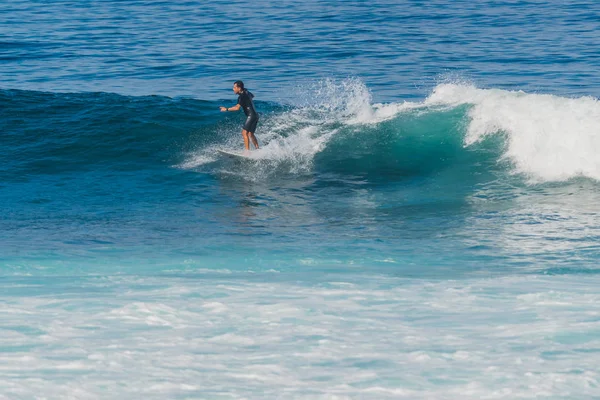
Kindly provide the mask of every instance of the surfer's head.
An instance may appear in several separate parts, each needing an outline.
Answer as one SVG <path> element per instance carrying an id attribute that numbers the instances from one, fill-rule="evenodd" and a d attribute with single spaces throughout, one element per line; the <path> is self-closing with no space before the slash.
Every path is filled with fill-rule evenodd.
<path id="1" fill-rule="evenodd" d="M 241 80 L 237 80 L 239 81 L 234 82 L 233 89 L 234 93 L 238 94 L 244 91 L 244 84 Z"/>

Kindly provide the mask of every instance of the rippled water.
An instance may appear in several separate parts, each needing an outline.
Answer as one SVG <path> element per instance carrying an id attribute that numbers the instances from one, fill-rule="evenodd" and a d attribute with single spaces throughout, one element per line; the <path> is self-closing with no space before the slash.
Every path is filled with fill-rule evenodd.
<path id="1" fill-rule="evenodd" d="M 593 1 L 566 2 L 561 1 L 477 2 L 455 1 L 351 1 L 341 4 L 335 1 L 273 2 L 259 0 L 251 3 L 236 0 L 223 3 L 188 1 L 175 2 L 117 1 L 17 1 L 0 5 L 2 43 L 3 87 L 53 91 L 94 91 L 143 94 L 187 95 L 206 100 L 224 98 L 232 81 L 242 78 L 259 90 L 261 99 L 294 101 L 287 92 L 299 82 L 322 78 L 360 76 L 372 90 L 376 100 L 387 101 L 425 96 L 438 79 L 449 76 L 476 81 L 478 85 L 509 89 L 575 95 L 598 95 L 596 44 L 599 39 L 595 34 L 600 7 Z"/>

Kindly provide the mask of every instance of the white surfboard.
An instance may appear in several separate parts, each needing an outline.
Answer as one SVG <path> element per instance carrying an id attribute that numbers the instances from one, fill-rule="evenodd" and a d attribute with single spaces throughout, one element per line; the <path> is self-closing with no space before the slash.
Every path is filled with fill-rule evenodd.
<path id="1" fill-rule="evenodd" d="M 238 152 L 226 150 L 217 149 L 217 152 L 222 155 L 227 156 L 231 158 L 242 160 L 255 160 L 256 158 L 257 157 L 253 157 L 253 152 L 249 151 L 243 152 Z"/>

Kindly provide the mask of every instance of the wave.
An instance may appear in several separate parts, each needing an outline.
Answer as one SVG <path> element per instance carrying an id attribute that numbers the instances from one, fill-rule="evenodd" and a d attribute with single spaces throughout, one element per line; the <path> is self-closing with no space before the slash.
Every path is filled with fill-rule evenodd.
<path id="1" fill-rule="evenodd" d="M 454 169 L 473 174 L 481 173 L 482 169 L 491 173 L 503 172 L 505 176 L 516 175 L 522 177 L 529 183 L 560 182 L 579 177 L 600 180 L 600 160 L 596 155 L 600 150 L 600 105 L 597 99 L 589 97 L 575 98 L 492 89 L 480 89 L 470 84 L 458 83 L 439 84 L 424 101 L 384 104 L 372 103 L 370 92 L 360 80 L 350 79 L 339 82 L 327 80 L 305 89 L 302 103 L 270 116 L 262 128 L 261 137 L 266 144 L 259 157 L 269 166 L 260 172 L 273 171 L 276 165 L 292 166 L 291 172 L 321 170 L 388 178 Z M 189 159 L 185 167 L 194 167 L 203 163 Z M 234 141 L 221 144 L 235 147 L 240 139 L 234 137 Z M 213 162 L 214 158 L 204 157 L 204 162 Z"/>
<path id="2" fill-rule="evenodd" d="M 0 129 L 3 134 L 3 145 L 0 149 L 0 175 L 5 180 L 25 178 L 37 175 L 54 175 L 64 173 L 80 173 L 88 171 L 130 171 L 160 167 L 166 162 L 176 162 L 183 146 L 190 140 L 196 140 L 205 136 L 197 134 L 198 128 L 211 123 L 206 118 L 214 108 L 211 103 L 188 99 L 173 99 L 159 96 L 129 97 L 106 93 L 48 93 L 14 90 L 0 91 Z"/>
<path id="3" fill-rule="evenodd" d="M 492 135 L 505 134 L 506 148 L 502 156 L 513 164 L 514 172 L 527 176 L 530 180 L 540 182 L 563 181 L 578 177 L 583 177 L 600 180 L 600 158 L 596 157 L 600 149 L 600 103 L 593 97 L 569 98 L 543 94 L 530 94 L 520 91 L 514 92 L 495 89 L 484 90 L 468 85 L 446 84 L 437 87 L 424 103 L 426 105 L 442 105 L 452 107 L 467 104 L 471 106 L 467 114 L 468 122 L 464 136 L 465 146 L 471 146 Z"/>
<path id="4" fill-rule="evenodd" d="M 439 84 L 424 101 L 382 104 L 373 102 L 371 93 L 359 78 L 340 81 L 326 80 L 296 89 L 294 104 L 257 103 L 262 115 L 257 134 L 263 149 L 255 155 L 258 160 L 250 170 L 225 162 L 216 155 L 216 149 L 241 149 L 240 115 L 218 113 L 218 102 L 154 96 L 128 97 L 102 93 L 60 94 L 17 91 L 0 91 L 0 126 L 6 140 L 0 154 L 4 159 L 0 172 L 5 176 L 18 172 L 25 174 L 97 169 L 171 168 L 241 176 L 250 179 L 265 179 L 277 174 L 294 174 L 331 173 L 369 180 L 392 180 L 429 176 L 493 179 L 499 175 L 524 177 L 529 183 L 562 182 L 579 177 L 600 180 L 600 106 L 597 99 L 589 97 L 575 98 L 492 89 L 481 89 L 469 84 L 451 83 Z"/>

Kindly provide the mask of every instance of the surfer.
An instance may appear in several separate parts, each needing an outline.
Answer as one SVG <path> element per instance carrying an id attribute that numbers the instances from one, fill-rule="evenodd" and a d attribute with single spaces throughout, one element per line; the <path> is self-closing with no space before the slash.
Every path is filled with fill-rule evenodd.
<path id="1" fill-rule="evenodd" d="M 222 112 L 231 111 L 237 111 L 242 108 L 247 118 L 242 129 L 242 134 L 244 141 L 245 149 L 250 151 L 249 142 L 251 141 L 257 150 L 259 147 L 257 140 L 254 134 L 256 129 L 259 118 L 253 103 L 253 99 L 254 95 L 246 89 L 245 89 L 242 81 L 236 81 L 233 86 L 233 92 L 239 95 L 237 105 L 229 108 L 221 106 L 220 109 Z"/>

